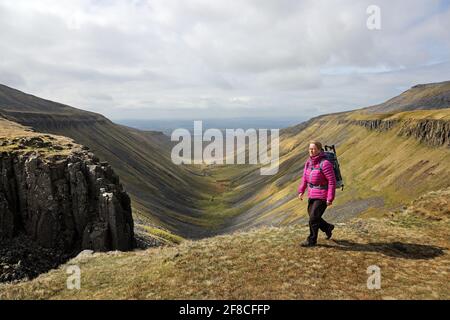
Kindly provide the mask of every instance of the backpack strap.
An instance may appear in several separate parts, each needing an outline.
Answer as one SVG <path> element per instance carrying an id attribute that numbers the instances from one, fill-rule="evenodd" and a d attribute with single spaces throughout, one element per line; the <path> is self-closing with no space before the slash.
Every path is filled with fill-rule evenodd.
<path id="1" fill-rule="evenodd" d="M 328 185 L 314 185 L 310 183 L 308 183 L 308 185 L 310 188 L 317 189 L 327 190 L 328 189 Z"/>
<path id="2" fill-rule="evenodd" d="M 314 167 L 313 164 L 312 165 L 310 158 L 308 161 L 308 165 L 312 166 L 311 167 L 311 168 L 309 176 L 309 179 L 311 182 L 312 178 L 312 174 L 314 170 L 318 170 L 322 172 L 323 171 L 322 168 L 322 164 L 325 159 L 321 159 L 320 163 L 318 168 Z M 308 167 L 307 168 L 308 170 Z"/>
<path id="3" fill-rule="evenodd" d="M 309 176 L 309 181 L 313 180 L 312 179 L 312 174 L 314 170 L 318 170 L 322 172 L 323 172 L 323 162 L 327 159 L 321 159 L 318 168 L 316 168 L 310 163 L 308 164 L 312 166 Z M 308 182 L 308 186 L 311 188 L 324 189 L 328 189 L 328 185 L 313 185 L 312 183 Z M 310 162 L 310 160 L 307 161 Z"/>

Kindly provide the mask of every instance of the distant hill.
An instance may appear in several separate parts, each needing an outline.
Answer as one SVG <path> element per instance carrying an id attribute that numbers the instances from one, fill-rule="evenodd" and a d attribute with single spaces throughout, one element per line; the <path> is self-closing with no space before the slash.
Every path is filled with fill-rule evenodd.
<path id="1" fill-rule="evenodd" d="M 169 137 L 173 131 L 178 128 L 184 128 L 193 133 L 194 120 L 201 120 L 203 129 L 204 130 L 211 128 L 222 130 L 229 129 L 242 129 L 246 130 L 250 128 L 264 128 L 268 129 L 273 128 L 283 128 L 291 126 L 303 121 L 302 117 L 284 119 L 282 118 L 277 118 L 273 119 L 267 117 L 263 118 L 253 117 L 255 118 L 243 117 L 244 118 L 205 119 L 180 120 L 174 119 L 138 120 L 140 119 L 128 119 L 116 120 L 117 123 L 142 130 L 154 130 L 161 131 Z"/>
<path id="2" fill-rule="evenodd" d="M 445 81 L 445 82 L 415 85 L 410 89 L 395 97 L 383 103 L 360 109 L 372 113 L 383 113 L 405 111 L 429 109 L 435 109 L 450 108 L 450 81 Z"/>

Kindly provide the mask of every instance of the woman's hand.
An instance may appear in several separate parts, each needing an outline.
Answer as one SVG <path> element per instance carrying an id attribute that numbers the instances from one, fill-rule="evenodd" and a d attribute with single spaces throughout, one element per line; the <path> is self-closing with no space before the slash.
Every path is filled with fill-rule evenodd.
<path id="1" fill-rule="evenodd" d="M 298 196 L 299 199 L 303 201 L 303 197 L 304 193 L 299 193 Z"/>
<path id="2" fill-rule="evenodd" d="M 331 206 L 332 204 L 332 202 L 327 201 L 327 206 Z"/>

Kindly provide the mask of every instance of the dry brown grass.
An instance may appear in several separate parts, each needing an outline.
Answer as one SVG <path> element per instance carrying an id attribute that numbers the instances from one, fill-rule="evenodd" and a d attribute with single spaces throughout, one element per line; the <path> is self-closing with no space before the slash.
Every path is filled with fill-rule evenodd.
<path id="1" fill-rule="evenodd" d="M 32 281 L 0 286 L 0 299 L 446 299 L 450 299 L 449 270 L 449 219 L 437 221 L 425 219 L 420 216 L 414 217 L 416 223 L 410 224 L 401 213 L 390 218 L 357 220 L 336 227 L 333 241 L 320 238 L 318 248 L 301 248 L 298 243 L 308 235 L 306 226 L 275 228 L 269 227 L 196 241 L 186 241 L 175 247 L 154 248 L 149 250 L 124 253 L 96 253 L 91 257 L 73 261 Z M 66 267 L 77 263 L 81 269 L 81 290 L 66 290 Z M 381 267 L 381 290 L 369 290 L 366 285 L 368 276 L 367 269 L 371 264 Z"/>
<path id="2" fill-rule="evenodd" d="M 32 136 L 36 134 L 31 130 L 28 128 L 13 122 L 7 120 L 2 118 L 0 118 L 0 138 L 8 138 L 20 136 Z"/>
<path id="3" fill-rule="evenodd" d="M 57 155 L 68 155 L 76 148 L 82 147 L 76 143 L 72 139 L 62 136 L 36 132 L 29 128 L 8 120 L 0 118 L 0 152 L 4 151 L 7 152 L 15 152 L 24 153 L 37 151 L 44 156 L 49 157 Z M 17 148 L 17 143 L 10 143 L 14 140 L 19 140 L 22 138 L 31 138 L 36 137 L 40 138 L 45 142 L 49 142 L 53 145 L 59 146 L 59 149 L 47 148 L 42 148 L 28 147 L 20 149 Z M 6 140 L 9 144 L 3 145 L 3 144 Z"/>
<path id="4" fill-rule="evenodd" d="M 432 191 L 420 197 L 412 202 L 402 213 L 407 216 L 420 216 L 427 219 L 437 220 L 450 219 L 450 187 L 445 189 L 436 191 Z"/>

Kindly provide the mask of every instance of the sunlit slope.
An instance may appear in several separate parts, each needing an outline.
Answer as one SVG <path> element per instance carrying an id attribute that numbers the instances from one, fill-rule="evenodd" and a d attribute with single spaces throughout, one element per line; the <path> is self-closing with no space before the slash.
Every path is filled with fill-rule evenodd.
<path id="1" fill-rule="evenodd" d="M 383 103 L 361 109 L 366 112 L 373 113 L 380 113 L 429 109 L 441 109 L 450 107 L 450 81 L 444 81 L 446 82 L 433 83 L 416 85 L 399 95 Z"/>
<path id="2" fill-rule="evenodd" d="M 327 217 L 333 221 L 344 221 L 363 213 L 368 213 L 379 207 L 377 213 L 398 207 L 425 192 L 442 188 L 450 185 L 450 151 L 447 138 L 440 135 L 439 126 L 443 126 L 446 131 L 449 127 L 450 109 L 437 110 L 404 112 L 396 114 L 370 115 L 365 116 L 358 111 L 320 116 L 310 121 L 307 126 L 282 130 L 280 138 L 280 163 L 279 172 L 272 176 L 261 176 L 258 169 L 252 168 L 244 174 L 231 179 L 230 184 L 236 186 L 224 195 L 242 214 L 228 219 L 224 230 L 228 231 L 265 224 L 282 225 L 297 222 L 304 218 L 306 210 L 306 201 L 302 202 L 297 198 L 297 189 L 302 173 L 303 165 L 307 158 L 307 148 L 310 140 L 317 139 L 326 144 L 336 145 L 345 185 L 344 191 L 336 190 L 336 199 L 332 207 L 327 210 Z M 398 121 L 393 124 L 391 129 L 384 130 L 382 124 L 394 119 Z M 429 127 L 432 119 L 438 121 L 436 133 Z M 443 139 L 444 145 L 432 145 Z M 429 131 L 421 134 L 422 127 Z M 374 124 L 373 120 L 384 120 Z"/>

